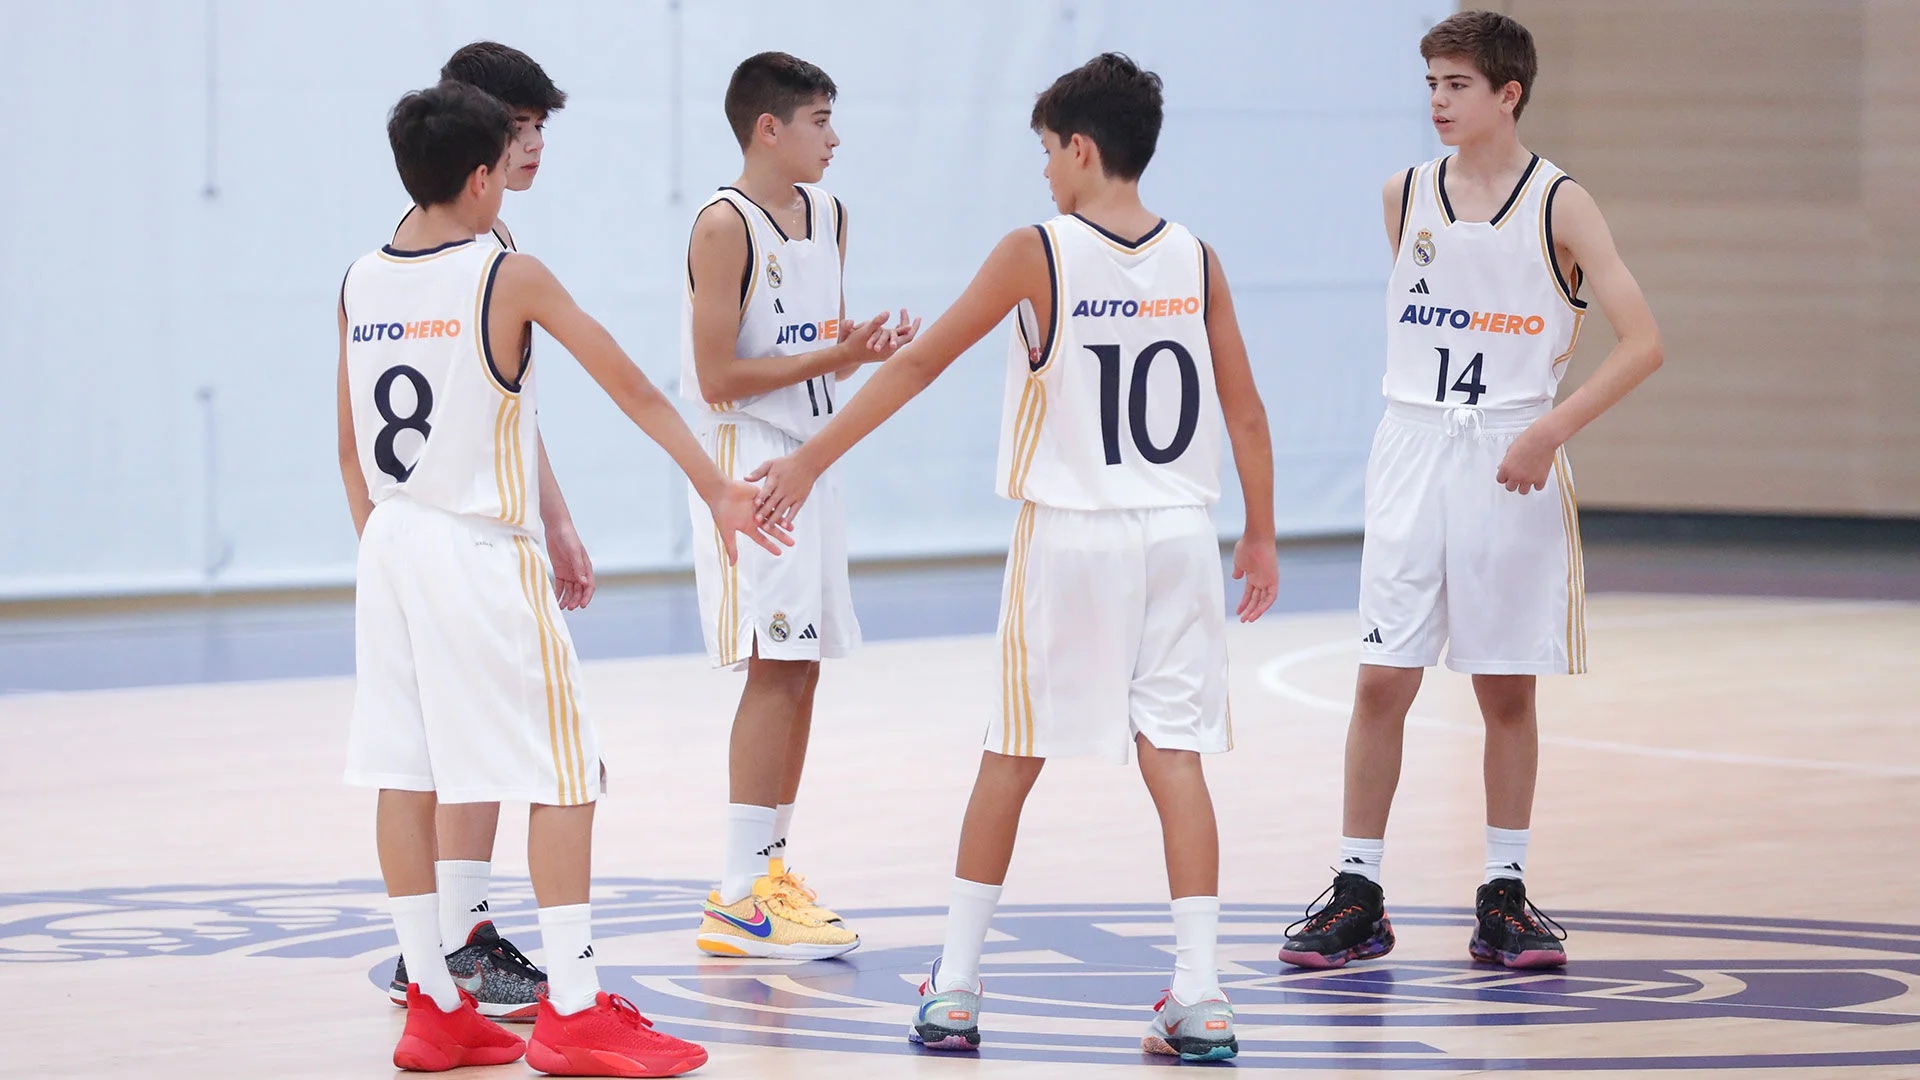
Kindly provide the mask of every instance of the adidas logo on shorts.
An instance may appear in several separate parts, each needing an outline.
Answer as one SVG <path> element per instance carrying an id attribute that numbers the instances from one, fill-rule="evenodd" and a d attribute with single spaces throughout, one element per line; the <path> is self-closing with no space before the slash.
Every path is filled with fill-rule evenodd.
<path id="1" fill-rule="evenodd" d="M 818 636 L 813 624 L 808 624 L 799 636 L 801 640 L 817 640 Z"/>
<path id="2" fill-rule="evenodd" d="M 1363 638 L 1363 644 L 1384 644 L 1381 634 L 1377 626 L 1367 636 Z"/>

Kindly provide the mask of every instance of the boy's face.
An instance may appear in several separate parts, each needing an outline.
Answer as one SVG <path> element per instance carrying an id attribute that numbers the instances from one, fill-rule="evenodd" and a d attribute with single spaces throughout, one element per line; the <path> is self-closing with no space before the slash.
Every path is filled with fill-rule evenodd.
<path id="1" fill-rule="evenodd" d="M 818 183 L 823 176 L 840 141 L 831 124 L 832 101 L 824 95 L 820 95 L 797 108 L 790 122 L 781 122 L 777 116 L 773 117 L 774 135 L 773 149 L 778 156 L 784 171 L 806 183 Z"/>
<path id="2" fill-rule="evenodd" d="M 1428 83 L 1433 124 L 1444 146 L 1457 146 L 1495 132 L 1504 124 L 1512 124 L 1511 113 L 1519 98 L 1519 84 L 1510 83 L 1496 90 L 1487 78 L 1466 57 L 1436 57 L 1429 61 Z"/>
<path id="3" fill-rule="evenodd" d="M 544 124 L 547 114 L 529 108 L 515 107 L 513 111 L 514 133 L 509 145 L 505 177 L 506 190 L 526 191 L 533 185 L 540 163 L 540 157 L 544 147 Z"/>

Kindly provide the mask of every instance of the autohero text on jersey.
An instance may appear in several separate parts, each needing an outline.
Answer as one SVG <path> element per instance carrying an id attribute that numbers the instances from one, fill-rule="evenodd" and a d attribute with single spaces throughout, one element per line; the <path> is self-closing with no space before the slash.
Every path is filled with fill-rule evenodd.
<path id="1" fill-rule="evenodd" d="M 1538 335 L 1545 330 L 1546 320 L 1541 316 L 1482 312 L 1418 305 L 1408 305 L 1398 322 L 1463 330 L 1469 329 L 1491 333 Z"/>
<path id="2" fill-rule="evenodd" d="M 395 322 L 381 322 L 357 325 L 351 327 L 351 341 L 355 343 L 433 338 L 451 338 L 460 336 L 463 324 L 457 319 L 445 320 L 423 320 L 405 323 Z"/>

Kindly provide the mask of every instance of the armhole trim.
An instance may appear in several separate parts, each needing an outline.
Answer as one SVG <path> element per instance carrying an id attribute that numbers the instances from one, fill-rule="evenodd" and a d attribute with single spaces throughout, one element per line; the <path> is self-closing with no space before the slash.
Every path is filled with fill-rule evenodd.
<path id="1" fill-rule="evenodd" d="M 495 360 L 490 333 L 490 315 L 491 297 L 500 267 L 509 253 L 504 250 L 493 254 L 484 272 L 477 334 L 480 350 L 488 371 L 495 383 L 509 394 L 519 394 L 527 372 L 524 366 L 518 379 L 509 379 L 501 372 Z"/>
<path id="2" fill-rule="evenodd" d="M 844 230 L 845 210 L 844 205 L 837 196 L 833 196 L 832 200 L 834 208 L 834 226 L 836 247 L 844 247 Z"/>
<path id="3" fill-rule="evenodd" d="M 1588 307 L 1588 302 L 1578 298 L 1578 292 L 1584 276 L 1576 266 L 1571 288 L 1561 269 L 1557 255 L 1557 249 L 1553 239 L 1552 210 L 1555 197 L 1560 186 L 1573 178 L 1563 173 L 1552 181 L 1542 202 L 1542 233 L 1543 255 L 1559 292 L 1569 305 L 1580 312 Z"/>
<path id="4" fill-rule="evenodd" d="M 1404 238 L 1405 232 L 1410 220 L 1414 185 L 1419 166 L 1413 166 L 1406 169 L 1402 189 L 1402 205 L 1398 231 L 1395 242 L 1397 251 Z"/>
<path id="5" fill-rule="evenodd" d="M 1058 331 L 1062 317 L 1062 282 L 1053 237 L 1046 225 L 1036 225 L 1042 244 L 1047 263 L 1050 297 L 1050 314 L 1041 351 L 1040 361 L 1032 366 L 1032 372 L 1037 373 L 1046 370 L 1053 361 L 1059 337 Z"/>
<path id="6" fill-rule="evenodd" d="M 1201 296 L 1203 321 L 1210 316 L 1210 254 L 1206 244 L 1195 237 L 1196 244 L 1199 249 L 1200 257 Z"/>

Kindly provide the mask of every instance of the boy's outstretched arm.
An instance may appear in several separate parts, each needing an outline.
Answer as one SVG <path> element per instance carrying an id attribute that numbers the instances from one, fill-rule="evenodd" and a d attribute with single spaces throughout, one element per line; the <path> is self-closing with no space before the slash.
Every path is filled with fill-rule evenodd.
<path id="1" fill-rule="evenodd" d="M 860 364 L 885 360 L 905 341 L 889 335 L 886 312 L 852 328 L 845 327 L 844 306 L 828 340 L 836 342 L 802 354 L 741 359 L 736 353 L 741 314 L 741 272 L 756 273 L 758 268 L 747 266 L 750 251 L 739 214 L 731 203 L 714 203 L 697 218 L 687 256 L 692 294 L 692 342 L 701 398 L 711 403 L 735 400 L 857 368 Z M 905 326 L 907 313 L 901 311 L 901 323 Z"/>
<path id="2" fill-rule="evenodd" d="M 993 329 L 1023 298 L 1051 298 L 1045 251 L 1037 229 L 1022 227 L 1001 240 L 958 300 L 921 336 L 884 364 L 820 432 L 789 456 L 763 464 L 747 478 L 761 481 L 760 512 L 763 520 L 790 524 L 821 473 L 926 387 L 960 355 Z"/>
<path id="3" fill-rule="evenodd" d="M 494 310 L 488 332 L 537 322 L 565 348 L 609 395 L 617 406 L 674 460 L 712 510 L 730 560 L 737 555 L 733 533 L 741 533 L 775 555 L 792 540 L 782 530 L 762 527 L 753 516 L 754 486 L 727 478 L 707 455 L 670 401 L 653 385 L 601 325 L 579 307 L 550 271 L 532 255 L 508 254 L 500 264 L 493 292 Z M 495 340 L 517 340 L 517 334 L 492 333 Z"/>
<path id="4" fill-rule="evenodd" d="M 1245 344 L 1238 327 L 1228 283 L 1218 257 L 1210 245 L 1203 245 L 1206 251 L 1208 300 L 1206 323 L 1218 395 L 1243 492 L 1246 522 L 1234 552 L 1234 578 L 1247 581 L 1236 612 L 1242 622 L 1251 622 L 1264 615 L 1277 595 L 1277 562 L 1273 497 L 1273 459 L 1267 416 L 1252 375 Z"/>
<path id="5" fill-rule="evenodd" d="M 1591 195 L 1570 180 L 1556 196 L 1550 224 L 1557 242 L 1567 248 L 1618 338 L 1615 348 L 1582 386 L 1537 420 L 1513 442 L 1497 473 L 1496 480 L 1509 490 L 1525 493 L 1545 487 L 1557 451 L 1567 440 L 1621 400 L 1663 364 L 1663 349 L 1658 328 L 1640 287 L 1620 257 L 1608 227 Z"/>

